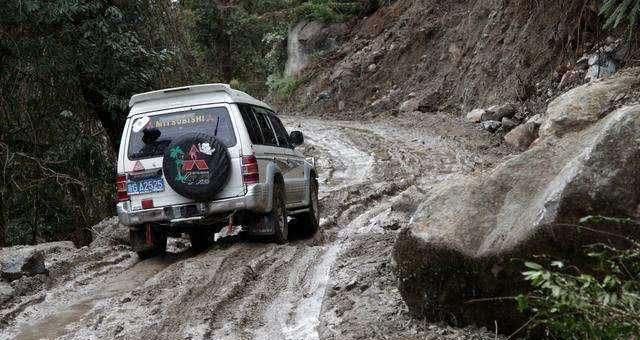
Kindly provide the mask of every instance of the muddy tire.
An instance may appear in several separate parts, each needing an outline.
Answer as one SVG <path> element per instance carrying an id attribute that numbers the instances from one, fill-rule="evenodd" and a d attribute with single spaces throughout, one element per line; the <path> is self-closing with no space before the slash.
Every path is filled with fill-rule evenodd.
<path id="1" fill-rule="evenodd" d="M 211 245 L 212 232 L 208 230 L 195 230 L 188 233 L 191 244 L 192 249 L 197 252 L 201 252 L 207 250 Z"/>
<path id="2" fill-rule="evenodd" d="M 268 215 L 268 220 L 272 225 L 274 232 L 272 239 L 275 243 L 282 244 L 286 243 L 288 240 L 288 223 L 287 218 L 285 188 L 283 182 L 279 177 L 274 181 L 273 196 L 273 205 L 272 210 Z"/>
<path id="3" fill-rule="evenodd" d="M 135 229 L 130 229 L 130 241 L 133 251 L 137 253 L 140 259 L 144 259 L 156 256 L 160 256 L 166 254 L 167 234 L 158 226 L 153 226 L 147 227 L 146 225 L 142 225 Z M 146 234 L 150 231 L 150 235 Z"/>
<path id="4" fill-rule="evenodd" d="M 310 185 L 310 200 L 309 211 L 302 213 L 297 216 L 298 221 L 300 225 L 301 231 L 304 237 L 312 237 L 318 231 L 319 227 L 319 211 L 318 190 L 318 186 L 317 179 L 313 178 Z"/>

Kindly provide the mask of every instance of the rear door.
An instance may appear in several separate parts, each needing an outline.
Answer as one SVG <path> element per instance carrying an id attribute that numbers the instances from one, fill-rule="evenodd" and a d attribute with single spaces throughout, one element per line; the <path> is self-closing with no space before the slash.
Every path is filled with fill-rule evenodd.
<path id="1" fill-rule="evenodd" d="M 252 149 L 258 163 L 258 170 L 260 175 L 259 179 L 261 183 L 267 182 L 265 176 L 268 164 L 273 160 L 274 154 L 272 137 L 264 126 L 263 128 L 264 122 L 258 119 L 258 117 L 255 113 L 252 106 L 247 104 L 237 104 L 244 122 L 252 144 Z"/>
<path id="2" fill-rule="evenodd" d="M 287 167 L 288 171 L 287 176 L 287 191 L 292 203 L 301 202 L 304 198 L 305 189 L 304 166 L 304 158 L 298 155 L 294 150 L 289 138 L 289 134 L 280 119 L 273 113 L 269 112 L 268 116 L 276 134 L 280 148 L 280 150 L 287 157 Z"/>
<path id="3" fill-rule="evenodd" d="M 287 139 L 279 138 L 277 130 L 275 126 L 272 122 L 273 113 L 265 108 L 254 106 L 253 109 L 263 132 L 266 137 L 266 141 L 269 145 L 268 157 L 277 164 L 282 173 L 285 184 L 285 188 L 288 204 L 294 204 L 300 201 L 300 197 L 296 183 L 295 165 L 290 160 L 290 154 L 291 150 Z"/>
<path id="4" fill-rule="evenodd" d="M 126 129 L 127 134 L 123 160 L 124 172 L 128 175 L 132 209 L 141 209 L 141 202 L 145 199 L 153 199 L 154 207 L 188 203 L 194 201 L 176 193 L 167 183 L 162 172 L 163 157 L 165 150 L 174 138 L 185 133 L 200 132 L 215 136 L 227 146 L 232 165 L 228 183 L 215 199 L 228 198 L 243 195 L 245 191 L 240 170 L 240 144 L 238 140 L 237 124 L 234 120 L 237 115 L 230 114 L 232 109 L 229 105 L 202 106 L 186 109 L 162 111 L 131 117 Z M 160 131 L 160 136 L 154 141 L 143 141 L 144 128 L 154 128 Z"/>

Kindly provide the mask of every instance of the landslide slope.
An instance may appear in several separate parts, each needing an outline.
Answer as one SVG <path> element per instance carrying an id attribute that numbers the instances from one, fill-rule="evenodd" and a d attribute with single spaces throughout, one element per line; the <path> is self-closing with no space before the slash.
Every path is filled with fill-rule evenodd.
<path id="1" fill-rule="evenodd" d="M 518 103 L 523 115 L 542 111 L 548 101 L 559 93 L 557 85 L 568 66 L 593 47 L 595 43 L 604 39 L 596 9 L 588 2 L 575 0 L 567 1 L 544 0 L 540 1 L 467 0 L 458 1 L 415 0 L 411 1 L 397 1 L 382 7 L 368 18 L 351 23 L 347 39 L 336 51 L 316 58 L 316 62 L 307 67 L 301 79 L 302 84 L 291 102 L 283 105 L 288 111 L 345 118 L 377 115 L 416 110 L 427 112 L 443 111 L 454 113 L 509 101 Z"/>

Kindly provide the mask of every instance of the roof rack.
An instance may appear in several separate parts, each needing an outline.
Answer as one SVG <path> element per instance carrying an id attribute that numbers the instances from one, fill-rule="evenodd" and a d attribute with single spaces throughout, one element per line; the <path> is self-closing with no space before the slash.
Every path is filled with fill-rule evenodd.
<path id="1" fill-rule="evenodd" d="M 207 84 L 190 86 L 173 88 L 148 92 L 132 96 L 129 103 L 129 107 L 131 107 L 138 103 L 154 100 L 190 95 L 201 93 L 220 92 L 224 92 L 232 97 L 248 97 L 254 99 L 246 93 L 232 89 L 230 85 L 219 83 Z"/>

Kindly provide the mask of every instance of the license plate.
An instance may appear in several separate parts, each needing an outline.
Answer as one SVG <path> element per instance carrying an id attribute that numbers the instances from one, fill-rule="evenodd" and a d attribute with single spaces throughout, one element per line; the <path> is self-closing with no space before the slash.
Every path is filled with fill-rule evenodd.
<path id="1" fill-rule="evenodd" d="M 150 193 L 161 192 L 165 190 L 164 186 L 164 182 L 162 178 L 158 177 L 151 177 L 143 179 L 134 181 L 130 180 L 127 184 L 127 190 L 130 195 Z"/>

